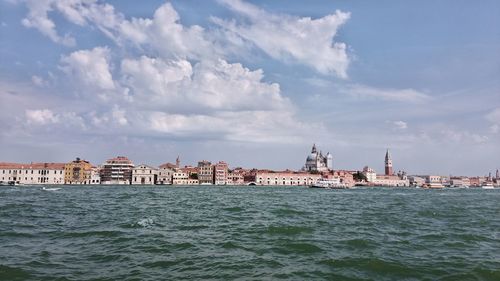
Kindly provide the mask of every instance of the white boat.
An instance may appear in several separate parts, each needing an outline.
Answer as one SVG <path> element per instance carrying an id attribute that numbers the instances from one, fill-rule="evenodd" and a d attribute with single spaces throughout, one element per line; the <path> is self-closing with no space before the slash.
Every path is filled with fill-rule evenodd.
<path id="1" fill-rule="evenodd" d="M 316 188 L 335 189 L 345 189 L 349 188 L 346 184 L 340 183 L 339 179 L 326 179 L 322 178 L 315 181 L 317 182 L 309 186 L 311 188 Z"/>
<path id="2" fill-rule="evenodd" d="M 41 188 L 43 189 L 41 190 L 48 191 L 56 191 L 62 189 L 60 188 L 46 188 L 45 186 Z"/>
<path id="3" fill-rule="evenodd" d="M 483 186 L 482 184 L 482 189 L 495 189 L 495 188 L 491 182 L 489 182 L 485 183 Z"/>

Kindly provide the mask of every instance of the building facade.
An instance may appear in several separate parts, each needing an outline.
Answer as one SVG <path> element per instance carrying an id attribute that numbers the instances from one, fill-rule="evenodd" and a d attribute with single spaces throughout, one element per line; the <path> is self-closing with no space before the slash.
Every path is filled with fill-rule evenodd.
<path id="1" fill-rule="evenodd" d="M 64 170 L 66 163 L 32 163 L 28 164 L 10 163 L 0 163 L 0 182 L 7 184 L 7 183 L 16 184 L 24 184 L 28 185 L 35 184 L 64 184 Z"/>
<path id="2" fill-rule="evenodd" d="M 228 170 L 228 165 L 226 162 L 220 161 L 218 163 L 214 165 L 213 171 L 214 179 L 214 184 L 217 185 L 225 185 L 227 184 Z"/>
<path id="3" fill-rule="evenodd" d="M 137 166 L 132 169 L 132 184 L 135 185 L 152 185 L 156 184 L 158 176 L 158 169 L 144 164 L 140 164 L 142 165 Z"/>
<path id="4" fill-rule="evenodd" d="M 164 185 L 170 185 L 172 184 L 172 180 L 173 174 L 174 173 L 176 169 L 176 165 L 171 163 L 167 163 L 160 165 L 158 171 L 158 177 L 157 184 Z"/>
<path id="5" fill-rule="evenodd" d="M 198 162 L 198 170 L 199 168 L 198 179 L 200 184 L 213 184 L 214 182 L 214 166 L 210 163 L 212 162 L 206 161 L 202 161 Z"/>
<path id="6" fill-rule="evenodd" d="M 321 151 L 318 152 L 316 147 L 314 143 L 311 152 L 306 159 L 305 165 L 302 169 L 303 171 L 312 172 L 322 172 L 330 170 L 334 169 L 333 168 L 333 156 L 328 152 L 324 157 Z"/>
<path id="7" fill-rule="evenodd" d="M 76 160 L 66 164 L 64 168 L 65 172 L 65 176 L 64 178 L 65 184 L 87 184 L 91 178 L 91 174 L 92 166 L 89 162 L 85 160 L 81 160 L 80 158 L 76 158 Z"/>
<path id="8" fill-rule="evenodd" d="M 313 174 L 305 172 L 301 172 L 285 171 L 277 172 L 265 170 L 260 170 L 255 173 L 255 182 L 257 185 L 270 186 L 306 186 L 311 185 L 317 182 L 323 175 L 317 174 Z"/>
<path id="9" fill-rule="evenodd" d="M 107 160 L 102 166 L 100 173 L 101 180 L 101 184 L 131 184 L 132 180 L 132 169 L 134 168 L 134 164 L 126 157 L 122 156 L 118 156 L 118 157 Z"/>

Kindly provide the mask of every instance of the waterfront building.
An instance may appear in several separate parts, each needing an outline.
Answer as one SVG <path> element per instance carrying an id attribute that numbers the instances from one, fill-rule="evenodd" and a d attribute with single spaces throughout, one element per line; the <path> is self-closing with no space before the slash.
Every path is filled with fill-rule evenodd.
<path id="1" fill-rule="evenodd" d="M 157 184 L 164 185 L 168 185 L 172 184 L 172 180 L 173 174 L 177 168 L 175 164 L 170 163 L 166 163 L 161 165 L 160 164 L 158 171 L 158 175 Z"/>
<path id="2" fill-rule="evenodd" d="M 371 183 L 376 186 L 404 187 L 410 186 L 410 182 L 405 171 L 399 171 L 395 176 L 393 170 L 393 164 L 391 155 L 388 148 L 385 155 L 384 164 L 385 171 L 384 175 L 376 175 L 376 177 Z"/>
<path id="3" fill-rule="evenodd" d="M 134 167 L 134 163 L 126 157 L 122 156 L 118 156 L 118 157 L 107 160 L 102 166 L 100 173 L 101 180 L 101 184 L 131 184 L 132 180 L 132 170 Z"/>
<path id="4" fill-rule="evenodd" d="M 257 170 L 254 179 L 251 184 L 263 185 L 264 186 L 307 186 L 316 183 L 318 179 L 322 178 L 322 175 L 318 174 L 313 174 L 303 171 L 299 172 L 289 171 L 290 170 L 282 171 Z"/>
<path id="5" fill-rule="evenodd" d="M 214 166 L 210 163 L 212 162 L 207 161 L 203 160 L 205 161 L 199 161 L 198 164 L 198 179 L 200 184 L 213 184 L 214 182 Z"/>
<path id="6" fill-rule="evenodd" d="M 90 185 L 100 184 L 100 167 L 94 167 L 94 165 L 91 169 L 90 174 L 90 179 L 86 182 L 83 184 L 92 184 Z"/>
<path id="7" fill-rule="evenodd" d="M 417 176 L 412 176 L 408 177 L 411 186 L 418 187 L 416 186 L 421 187 L 425 185 L 426 181 L 425 177 Z"/>
<path id="8" fill-rule="evenodd" d="M 4 183 L 27 184 L 64 184 L 64 168 L 67 163 L 32 163 L 28 164 L 12 163 L 0 163 L 0 182 Z"/>
<path id="9" fill-rule="evenodd" d="M 328 152 L 324 157 L 321 151 L 318 152 L 316 147 L 315 144 L 314 144 L 311 150 L 311 153 L 307 156 L 305 164 L 303 168 L 302 169 L 303 171 L 312 172 L 322 172 L 326 171 L 334 169 L 333 168 L 333 156 Z"/>
<path id="10" fill-rule="evenodd" d="M 479 187 L 481 184 L 479 177 L 470 177 L 469 179 L 470 183 L 469 187 Z"/>
<path id="11" fill-rule="evenodd" d="M 441 182 L 441 176 L 433 175 L 429 175 L 427 176 L 426 177 L 426 182 L 425 187 L 432 188 L 442 188 L 444 187 L 442 183 Z"/>
<path id="12" fill-rule="evenodd" d="M 244 185 L 244 176 L 242 173 L 233 170 L 228 172 L 227 181 L 227 185 Z"/>
<path id="13" fill-rule="evenodd" d="M 188 173 L 181 170 L 182 169 L 178 169 L 173 173 L 172 180 L 172 184 L 175 185 L 199 185 L 199 183 L 198 179 L 196 179 L 190 178 Z"/>
<path id="14" fill-rule="evenodd" d="M 375 181 L 377 177 L 375 170 L 367 166 L 366 165 L 363 169 L 363 170 L 362 174 L 366 177 L 367 181 L 367 182 L 371 183 L 375 182 Z"/>
<path id="15" fill-rule="evenodd" d="M 329 173 L 334 177 L 338 177 L 340 179 L 340 183 L 348 187 L 353 187 L 355 184 L 354 175 L 353 177 L 354 172 L 350 171 L 342 170 L 336 170 Z M 323 177 L 329 177 L 324 175 L 323 173 Z"/>
<path id="16" fill-rule="evenodd" d="M 389 152 L 389 149 L 387 149 L 385 157 L 385 175 L 388 176 L 392 176 L 393 174 L 393 167 L 392 160 L 391 156 Z"/>
<path id="17" fill-rule="evenodd" d="M 152 185 L 156 184 L 158 176 L 158 169 L 144 164 L 140 164 L 142 165 L 137 166 L 132 169 L 132 184 L 135 185 Z"/>
<path id="18" fill-rule="evenodd" d="M 90 181 L 91 177 L 91 173 L 92 165 L 88 161 L 80 159 L 81 158 L 76 158 L 76 160 L 66 164 L 64 168 L 65 172 L 64 180 L 65 184 L 86 184 Z"/>
<path id="19" fill-rule="evenodd" d="M 215 164 L 213 169 L 214 183 L 216 185 L 225 185 L 227 184 L 228 170 L 228 165 L 226 162 L 220 161 L 216 164 Z"/>

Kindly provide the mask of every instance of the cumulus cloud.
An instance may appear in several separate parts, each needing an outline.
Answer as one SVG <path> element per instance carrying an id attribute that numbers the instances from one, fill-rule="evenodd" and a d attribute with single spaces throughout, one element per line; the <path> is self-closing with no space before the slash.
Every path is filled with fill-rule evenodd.
<path id="1" fill-rule="evenodd" d="M 35 110 L 26 110 L 25 113 L 26 119 L 28 123 L 28 124 L 32 124 L 43 125 L 57 123 L 59 122 L 59 116 L 56 116 L 51 110 L 47 109 L 39 109 Z"/>
<path id="2" fill-rule="evenodd" d="M 28 15 L 21 21 L 24 26 L 30 28 L 34 28 L 41 32 L 44 35 L 48 37 L 53 41 L 67 46 L 75 46 L 75 39 L 67 34 L 62 36 L 57 33 L 55 23 L 49 18 L 48 13 L 53 11 L 53 4 L 57 1 L 53 0 L 28 0 L 25 1 L 28 8 Z M 71 1 L 61 1 L 61 6 L 64 3 L 68 3 Z"/>
<path id="3" fill-rule="evenodd" d="M 76 51 L 67 56 L 63 56 L 60 60 L 61 64 L 60 68 L 68 75 L 72 77 L 85 86 L 91 87 L 95 89 L 106 90 L 114 90 L 115 86 L 111 72 L 109 63 L 110 51 L 108 47 L 97 47 L 90 50 L 82 50 Z"/>
<path id="4" fill-rule="evenodd" d="M 350 61 L 345 43 L 335 42 L 334 38 L 339 28 L 350 18 L 350 14 L 338 10 L 334 13 L 321 18 L 315 19 L 308 17 L 296 17 L 288 15 L 272 14 L 253 5 L 239 0 L 221 0 L 227 7 L 245 17 L 249 23 L 226 20 L 218 18 L 213 18 L 214 22 L 228 31 L 237 35 L 251 42 L 270 56 L 283 61 L 300 63 L 311 67 L 324 74 L 335 74 L 342 78 L 347 78 L 347 69 Z"/>
<path id="5" fill-rule="evenodd" d="M 231 64 L 223 60 L 199 62 L 193 67 L 189 61 L 183 60 L 165 60 L 143 56 L 137 60 L 127 59 L 122 62 L 122 72 L 124 76 L 124 83 L 133 90 L 135 100 L 145 102 L 151 105 L 160 106 L 170 110 L 185 107 L 197 110 L 243 110 L 256 109 L 260 110 L 285 108 L 289 105 L 289 101 L 281 95 L 279 85 L 275 83 L 263 83 L 263 71 L 259 69 L 252 71 L 238 63 Z"/>
<path id="6" fill-rule="evenodd" d="M 318 129 L 322 125 L 310 123 L 305 124 L 296 119 L 292 103 L 281 92 L 279 84 L 265 81 L 262 69 L 250 69 L 238 62 L 229 62 L 226 55 L 241 47 L 243 51 L 251 40 L 237 33 L 218 30 L 207 30 L 198 25 L 186 26 L 182 24 L 179 15 L 169 2 L 161 5 L 150 18 L 128 18 L 116 11 L 112 5 L 94 0 L 72 0 L 68 1 L 44 0 L 38 4 L 34 1 L 27 1 L 28 19 L 53 22 L 49 18 L 55 11 L 73 24 L 95 28 L 113 40 L 118 48 L 125 51 L 126 57 L 111 56 L 111 47 L 98 47 L 74 51 L 61 57 L 58 68 L 69 78 L 67 85 L 71 91 L 97 94 L 102 103 L 97 106 L 95 99 L 88 95 L 79 95 L 78 113 L 55 113 L 48 109 L 25 113 L 30 124 L 49 124 L 62 127 L 62 120 L 67 117 L 83 124 L 82 128 L 90 130 L 100 128 L 128 134 L 156 134 L 243 141 L 296 141 Z M 280 25 L 274 30 L 280 37 L 289 31 L 281 28 L 291 24 L 291 28 L 306 35 L 302 40 L 297 33 L 288 39 L 298 44 L 297 51 L 276 45 L 279 60 L 289 56 L 296 62 L 303 63 L 312 56 L 301 44 L 322 34 L 323 29 L 333 28 L 324 39 L 330 41 L 320 46 L 324 53 L 334 60 L 319 66 L 320 71 L 345 76 L 345 66 L 340 66 L 339 59 L 346 50 L 331 42 L 338 27 L 348 18 L 348 14 L 338 13 L 316 20 L 273 15 L 273 23 Z M 63 43 L 53 23 L 45 34 L 55 42 Z M 43 79 L 33 76 L 33 84 L 43 85 Z M 136 48 L 129 53 L 128 48 Z"/>
<path id="7" fill-rule="evenodd" d="M 352 85 L 347 87 L 340 90 L 342 92 L 350 95 L 358 99 L 364 100 L 377 99 L 381 100 L 401 102 L 416 103 L 422 103 L 427 101 L 431 99 L 429 95 L 413 89 L 389 89 L 377 88 L 361 85 Z"/>

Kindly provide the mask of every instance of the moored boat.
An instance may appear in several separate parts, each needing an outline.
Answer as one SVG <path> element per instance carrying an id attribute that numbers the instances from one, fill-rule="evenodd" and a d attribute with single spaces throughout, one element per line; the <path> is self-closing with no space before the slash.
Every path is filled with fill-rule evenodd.
<path id="1" fill-rule="evenodd" d="M 316 181 L 317 182 L 309 186 L 309 188 L 315 188 L 334 189 L 346 189 L 350 187 L 345 184 L 341 183 L 339 179 L 325 179 L 321 178 Z"/>

